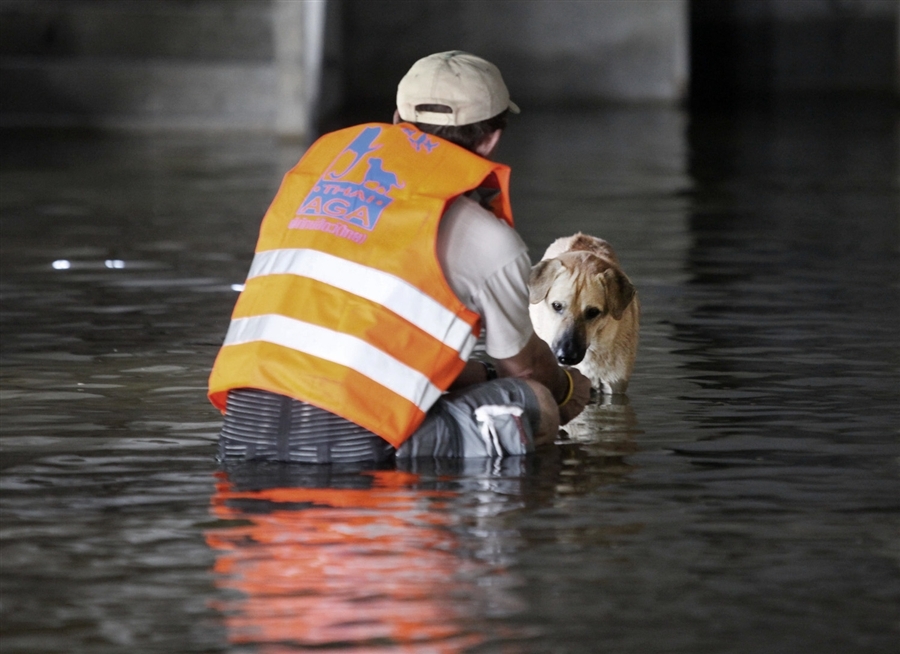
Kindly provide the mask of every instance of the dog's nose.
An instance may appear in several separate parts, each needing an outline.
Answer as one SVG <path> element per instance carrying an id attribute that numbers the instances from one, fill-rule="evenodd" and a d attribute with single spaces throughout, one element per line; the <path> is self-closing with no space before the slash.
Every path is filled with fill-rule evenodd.
<path id="1" fill-rule="evenodd" d="M 584 351 L 571 347 L 562 346 L 557 348 L 554 353 L 561 364 L 566 365 L 575 365 L 581 362 L 584 357 Z"/>
<path id="2" fill-rule="evenodd" d="M 559 362 L 564 365 L 575 365 L 581 362 L 585 355 L 587 349 L 583 341 L 577 334 L 571 333 L 567 333 L 555 341 L 552 347 L 553 352 Z"/>

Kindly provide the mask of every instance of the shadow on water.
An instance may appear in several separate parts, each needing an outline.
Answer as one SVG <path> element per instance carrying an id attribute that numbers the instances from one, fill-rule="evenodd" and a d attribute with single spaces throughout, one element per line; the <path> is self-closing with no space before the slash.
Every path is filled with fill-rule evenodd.
<path id="1" fill-rule="evenodd" d="M 898 638 L 900 489 L 900 333 L 900 201 L 897 108 L 873 102 L 824 101 L 727 116 L 696 115 L 669 108 L 612 108 L 586 113 L 525 113 L 511 125 L 498 158 L 513 165 L 513 199 L 520 231 L 536 258 L 555 237 L 581 230 L 609 239 L 641 295 L 643 314 L 637 364 L 627 397 L 600 399 L 548 449 L 526 459 L 363 471 L 272 466 L 218 469 L 213 455 L 220 417 L 205 401 L 205 381 L 252 254 L 260 217 L 301 147 L 258 135 L 180 135 L 4 134 L 0 159 L 0 537 L 0 637 L 11 652 L 371 651 L 576 652 L 891 652 Z"/>

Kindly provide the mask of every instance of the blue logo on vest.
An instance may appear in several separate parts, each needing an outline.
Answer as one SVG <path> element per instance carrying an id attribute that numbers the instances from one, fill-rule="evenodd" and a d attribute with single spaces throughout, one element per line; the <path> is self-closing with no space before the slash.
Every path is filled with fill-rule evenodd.
<path id="1" fill-rule="evenodd" d="M 399 128 L 405 133 L 410 144 L 417 152 L 425 152 L 429 154 L 439 145 L 439 142 L 427 134 L 416 129 L 403 125 Z"/>
<path id="2" fill-rule="evenodd" d="M 383 146 L 375 143 L 383 128 L 371 126 L 365 128 L 332 162 L 300 205 L 296 215 L 312 215 L 335 218 L 371 231 L 376 225 L 384 210 L 393 200 L 389 193 L 405 186 L 394 173 L 384 169 L 383 159 L 370 156 Z"/>

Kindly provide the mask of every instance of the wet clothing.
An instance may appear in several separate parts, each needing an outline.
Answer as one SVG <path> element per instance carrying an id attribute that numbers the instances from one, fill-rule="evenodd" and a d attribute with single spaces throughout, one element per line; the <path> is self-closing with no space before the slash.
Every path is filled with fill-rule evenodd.
<path id="1" fill-rule="evenodd" d="M 443 395 L 429 412 L 424 422 L 408 440 L 397 450 L 382 438 L 341 417 L 309 404 L 281 395 L 255 389 L 235 389 L 229 393 L 223 428 L 219 440 L 219 457 L 224 460 L 263 460 L 299 463 L 330 463 L 341 464 L 368 461 L 380 464 L 393 458 L 404 459 L 424 457 L 448 458 L 499 457 L 523 455 L 533 451 L 533 438 L 540 421 L 540 410 L 534 393 L 526 383 L 517 379 L 499 379 Z"/>
<path id="2" fill-rule="evenodd" d="M 221 453 L 225 456 L 311 460 L 357 457 L 363 449 L 377 461 L 385 449 L 368 435 L 373 434 L 398 447 L 425 421 L 426 414 L 465 365 L 482 320 L 487 328 L 486 351 L 500 359 L 518 353 L 531 336 L 526 283 L 530 263 L 524 244 L 512 228 L 507 193 L 508 169 L 406 125 L 365 125 L 322 137 L 287 176 L 264 220 L 253 266 L 210 380 L 210 398 L 221 410 L 227 408 Z M 248 410 L 248 397 L 259 398 L 238 389 L 265 390 L 291 411 L 279 407 L 276 433 L 271 397 L 259 411 Z M 308 432 L 325 432 L 338 427 L 321 416 L 342 417 L 341 436 L 328 441 L 300 438 Z M 525 403 L 537 404 L 528 388 L 529 402 L 520 399 L 516 418 L 521 419 Z M 443 447 L 451 457 L 473 447 Z M 255 430 L 270 440 L 256 441 L 248 435 Z M 254 427 L 250 415 L 269 416 Z M 511 420 L 495 416 L 494 424 Z"/>
<path id="3" fill-rule="evenodd" d="M 504 378 L 466 388 L 461 391 L 447 394 L 433 406 L 426 419 L 413 436 L 399 448 L 396 455 L 397 459 L 406 459 L 427 457 L 442 458 L 469 458 L 517 456 L 534 451 L 534 436 L 540 424 L 540 408 L 533 390 L 522 379 Z"/>

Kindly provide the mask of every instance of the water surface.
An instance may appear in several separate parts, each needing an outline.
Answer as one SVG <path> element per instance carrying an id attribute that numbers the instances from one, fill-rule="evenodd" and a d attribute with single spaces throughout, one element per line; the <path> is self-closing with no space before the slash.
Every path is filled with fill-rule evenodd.
<path id="1" fill-rule="evenodd" d="M 536 259 L 553 238 L 581 230 L 610 240 L 642 297 L 643 318 L 637 366 L 627 398 L 592 406 L 555 446 L 531 458 L 380 470 L 266 466 L 217 467 L 213 454 L 220 417 L 205 401 L 205 380 L 251 257 L 258 224 L 284 172 L 303 149 L 262 135 L 6 133 L 0 161 L 0 318 L 0 536 L 0 633 L 4 652 L 285 652 L 323 649 L 345 652 L 893 652 L 900 637 L 900 334 L 900 201 L 897 118 L 891 106 L 818 101 L 723 117 L 701 116 L 664 108 L 622 108 L 582 113 L 523 113 L 510 127 L 497 158 L 513 165 L 513 198 L 518 224 Z"/>

